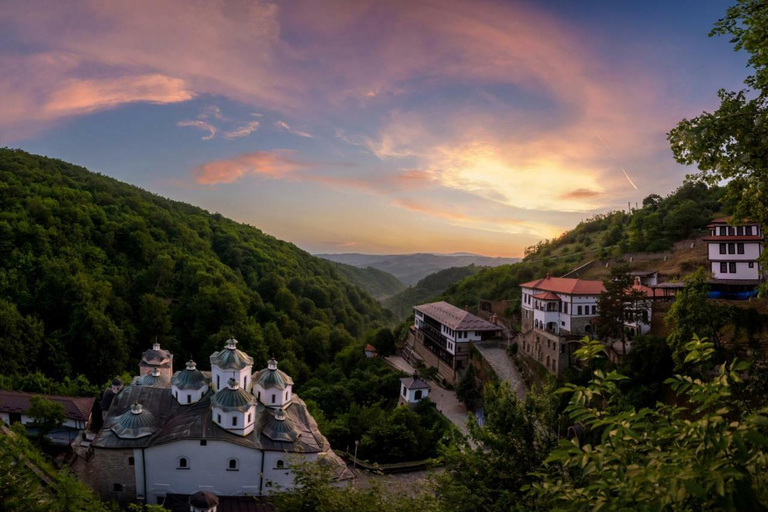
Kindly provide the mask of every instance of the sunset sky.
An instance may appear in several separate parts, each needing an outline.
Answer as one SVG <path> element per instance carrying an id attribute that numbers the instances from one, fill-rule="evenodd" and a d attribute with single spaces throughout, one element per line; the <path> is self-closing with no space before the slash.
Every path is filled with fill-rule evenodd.
<path id="1" fill-rule="evenodd" d="M 715 107 L 717 88 L 737 89 L 746 73 L 744 55 L 734 53 L 726 38 L 707 38 L 708 31 L 731 3 L 720 1 L 514 1 L 456 0 L 108 1 L 37 2 L 0 0 L 0 144 L 67 160 L 171 198 L 186 201 L 252 225 L 310 251 L 386 253 L 465 251 L 497 256 L 520 256 L 524 247 L 559 234 L 592 215 L 639 202 L 650 193 L 667 194 L 681 184 L 688 169 L 674 163 L 664 135 L 679 120 Z"/>

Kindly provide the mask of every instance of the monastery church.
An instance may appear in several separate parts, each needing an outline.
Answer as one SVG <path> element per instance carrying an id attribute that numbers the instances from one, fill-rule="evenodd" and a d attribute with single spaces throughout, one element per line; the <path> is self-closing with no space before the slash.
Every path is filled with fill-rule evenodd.
<path id="1" fill-rule="evenodd" d="M 103 498 L 123 502 L 142 501 L 152 504 L 162 504 L 167 496 L 190 495 L 203 491 L 220 496 L 260 496 L 293 486 L 292 464 L 301 460 L 331 465 L 337 480 L 352 478 L 352 474 L 340 458 L 334 453 L 301 399 L 292 392 L 293 380 L 278 368 L 278 362 L 271 358 L 267 368 L 253 373 L 253 359 L 237 347 L 237 340 L 229 339 L 223 349 L 210 355 L 211 372 L 198 370 L 195 361 L 188 361 L 183 370 L 172 373 L 173 354 L 156 344 L 142 355 L 140 374 L 125 388 L 118 379 L 105 391 L 102 405 L 106 413 L 103 426 L 91 444 L 85 457 L 80 458 L 74 468 Z"/>

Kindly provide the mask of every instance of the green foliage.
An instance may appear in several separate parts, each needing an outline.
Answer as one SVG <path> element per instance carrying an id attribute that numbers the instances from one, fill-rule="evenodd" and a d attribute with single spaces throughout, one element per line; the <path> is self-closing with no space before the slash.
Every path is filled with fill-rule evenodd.
<path id="1" fill-rule="evenodd" d="M 56 472 L 46 463 L 40 453 L 25 438 L 23 433 L 14 432 L 10 434 L 0 434 L 0 510 L 11 512 L 107 512 L 107 508 L 85 484 L 81 483 L 74 475 L 65 470 Z M 46 476 L 53 483 L 53 487 L 44 486 L 40 475 Z M 33 468 L 39 472 L 33 472 Z"/>
<path id="2" fill-rule="evenodd" d="M 72 396 L 99 396 L 106 386 L 107 382 L 102 386 L 94 385 L 87 380 L 82 374 L 73 379 L 66 377 L 61 381 L 56 381 L 46 376 L 39 371 L 37 372 L 20 375 L 4 375 L 0 374 L 0 389 L 4 389 L 21 391 L 51 395 Z"/>
<path id="3" fill-rule="evenodd" d="M 63 424 L 66 418 L 65 413 L 64 406 L 59 403 L 51 401 L 41 396 L 34 396 L 30 398 L 30 407 L 27 412 L 27 414 L 38 428 L 41 438 Z"/>
<path id="4" fill-rule="evenodd" d="M 331 360 L 351 339 L 391 320 L 372 297 L 347 281 L 332 264 L 247 226 L 183 203 L 172 201 L 61 161 L 35 156 L 18 150 L 0 149 L 0 351 L 6 376 L 38 370 L 58 380 L 83 374 L 91 382 L 107 382 L 115 375 L 134 369 L 141 352 L 157 339 L 180 359 L 204 360 L 232 334 L 261 366 L 272 352 L 281 359 L 281 367 L 295 371 L 294 378 L 305 378 L 311 367 Z"/>
<path id="5" fill-rule="evenodd" d="M 688 407 L 659 405 L 654 409 L 614 408 L 619 387 L 626 377 L 616 372 L 595 371 L 592 380 L 585 386 L 570 384 L 558 391 L 572 396 L 566 411 L 572 421 L 584 425 L 589 434 L 585 438 L 597 437 L 596 443 L 563 440 L 548 458 L 536 481 L 529 487 L 530 497 L 544 510 L 575 511 L 610 510 L 657 511 L 663 510 L 700 511 L 768 510 L 768 438 L 765 434 L 768 426 L 768 410 L 752 413 L 741 412 L 732 406 L 732 387 L 740 383 L 748 364 L 735 361 L 720 365 L 713 380 L 705 381 L 678 374 L 666 381 Z M 689 364 L 708 365 L 714 352 L 714 344 L 695 337 L 687 346 Z M 583 355 L 595 355 L 588 348 Z"/>
<path id="6" fill-rule="evenodd" d="M 640 335 L 633 338 L 631 351 L 620 360 L 619 371 L 629 379 L 620 383 L 620 387 L 628 403 L 636 407 L 646 406 L 650 407 L 663 400 L 664 382 L 673 375 L 674 365 L 671 349 L 664 338 Z"/>
<path id="7" fill-rule="evenodd" d="M 414 497 L 374 484 L 364 488 L 356 483 L 337 485 L 332 480 L 332 468 L 319 464 L 305 463 L 292 465 L 292 469 L 295 475 L 296 486 L 291 490 L 275 494 L 273 499 L 276 509 L 282 512 L 389 512 L 437 512 L 435 499 L 428 494 L 419 494 Z"/>
<path id="8" fill-rule="evenodd" d="M 477 380 L 477 375 L 474 366 L 470 364 L 458 384 L 456 390 L 457 398 L 467 406 L 467 408 L 473 410 L 480 402 L 482 398 L 482 393 L 478 387 Z"/>
<path id="9" fill-rule="evenodd" d="M 678 369 L 682 367 L 686 353 L 685 346 L 697 331 L 712 340 L 719 347 L 720 333 L 727 321 L 727 313 L 721 306 L 707 298 L 709 289 L 708 276 L 702 267 L 685 278 L 685 287 L 677 293 L 675 299 L 664 320 L 672 327 L 667 340 L 672 350 L 675 363 Z"/>
<path id="10" fill-rule="evenodd" d="M 442 453 L 446 471 L 437 475 L 436 480 L 441 510 L 447 512 L 489 512 L 517 510 L 522 511 L 530 510 L 535 504 L 520 488 L 532 482 L 531 473 L 540 466 L 556 442 L 554 430 L 554 403 L 549 396 L 528 393 L 522 401 L 511 390 L 507 383 L 487 386 L 484 393 L 486 422 L 482 427 L 472 418 L 469 424 L 469 438 L 459 438 L 445 448 Z"/>
<path id="11" fill-rule="evenodd" d="M 386 327 L 383 327 L 376 332 L 372 344 L 376 348 L 378 353 L 383 357 L 391 355 L 395 353 L 397 340 L 392 330 Z"/>
<path id="12" fill-rule="evenodd" d="M 625 324 L 637 318 L 642 318 L 643 312 L 647 312 L 650 306 L 643 291 L 633 289 L 634 279 L 629 273 L 629 267 L 625 265 L 616 265 L 611 268 L 610 276 L 604 283 L 605 290 L 600 295 L 598 299 L 598 335 L 603 341 L 612 340 L 618 340 L 622 342 L 623 352 L 626 356 L 626 344 L 627 338 Z"/>
<path id="13" fill-rule="evenodd" d="M 364 290 L 378 300 L 383 300 L 401 293 L 406 287 L 398 278 L 384 271 L 371 267 L 358 267 L 341 263 L 331 262 L 341 275 L 355 285 Z"/>
<path id="14" fill-rule="evenodd" d="M 454 267 L 438 271 L 422 279 L 416 284 L 385 300 L 383 305 L 395 313 L 398 318 L 405 318 L 412 313 L 412 306 L 427 302 L 443 293 L 449 286 L 477 273 L 485 267 L 473 265 L 462 267 Z"/>

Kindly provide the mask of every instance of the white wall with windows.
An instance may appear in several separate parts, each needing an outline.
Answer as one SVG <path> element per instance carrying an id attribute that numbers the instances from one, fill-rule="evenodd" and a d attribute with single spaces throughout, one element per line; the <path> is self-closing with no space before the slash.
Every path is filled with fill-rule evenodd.
<path id="1" fill-rule="evenodd" d="M 757 260 L 761 253 L 761 244 L 758 242 L 709 242 L 708 253 L 710 260 Z"/>
<path id="2" fill-rule="evenodd" d="M 739 279 L 756 280 L 760 278 L 759 264 L 757 262 L 749 261 L 711 261 L 711 271 L 716 279 Z"/>
<path id="3" fill-rule="evenodd" d="M 193 404 L 199 401 L 209 388 L 206 384 L 201 389 L 197 390 L 191 389 L 183 390 L 172 384 L 172 392 L 177 401 L 181 405 L 186 405 Z"/>
<path id="4" fill-rule="evenodd" d="M 292 386 L 287 385 L 285 390 L 281 390 L 277 388 L 264 389 L 260 384 L 256 383 L 253 388 L 253 393 L 260 402 L 266 406 L 272 408 L 279 408 L 291 402 L 293 396 L 292 391 Z"/>
<path id="5" fill-rule="evenodd" d="M 407 389 L 403 383 L 401 383 L 401 395 L 407 403 L 417 403 L 428 397 L 429 393 L 429 389 Z"/>
<path id="6" fill-rule="evenodd" d="M 251 406 L 246 412 L 238 411 L 226 411 L 214 406 L 212 408 L 212 417 L 215 424 L 237 435 L 246 436 L 251 433 L 254 429 L 256 421 L 256 406 Z"/>
<path id="7" fill-rule="evenodd" d="M 229 379 L 232 378 L 238 381 L 241 388 L 250 392 L 252 388 L 251 375 L 253 370 L 251 364 L 241 370 L 223 369 L 216 366 L 212 366 L 211 377 L 211 384 L 214 390 L 219 390 L 227 387 Z"/>

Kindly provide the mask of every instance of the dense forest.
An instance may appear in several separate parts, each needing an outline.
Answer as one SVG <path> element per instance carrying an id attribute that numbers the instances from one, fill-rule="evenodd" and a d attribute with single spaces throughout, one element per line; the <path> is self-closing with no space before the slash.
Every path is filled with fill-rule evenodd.
<path id="1" fill-rule="evenodd" d="M 353 284 L 366 291 L 379 301 L 395 295 L 403 291 L 406 287 L 401 281 L 391 274 L 381 270 L 371 267 L 358 267 L 341 263 L 331 262 L 331 264 L 335 266 L 339 273 Z"/>
<path id="2" fill-rule="evenodd" d="M 156 339 L 183 361 L 190 357 L 202 362 L 230 336 L 236 337 L 259 366 L 272 354 L 299 383 L 308 380 L 311 371 L 370 329 L 392 321 L 372 296 L 348 282 L 334 265 L 253 228 L 180 202 L 169 200 L 65 162 L 9 149 L 0 149 L 0 352 L 4 374 L 23 374 L 37 369 L 56 380 L 83 375 L 97 384 L 125 371 L 134 372 L 141 352 Z"/>
<path id="3" fill-rule="evenodd" d="M 413 306 L 426 302 L 442 294 L 447 287 L 477 273 L 483 268 L 475 265 L 448 268 L 427 276 L 414 285 L 383 301 L 383 305 L 394 313 L 400 319 L 404 318 L 411 314 Z"/>
<path id="4" fill-rule="evenodd" d="M 670 249 L 675 242 L 705 233 L 707 223 L 717 214 L 727 214 L 735 210 L 734 202 L 727 197 L 723 187 L 696 182 L 687 182 L 666 197 L 653 194 L 644 199 L 642 205 L 629 211 L 617 211 L 598 215 L 579 224 L 573 229 L 554 239 L 542 241 L 526 249 L 523 261 L 519 263 L 484 269 L 478 273 L 448 287 L 441 298 L 455 305 L 476 304 L 479 299 L 518 299 L 520 294 L 519 284 L 543 277 L 548 273 L 555 276 L 564 274 L 591 260 L 603 260 L 629 253 L 664 251 Z"/>

